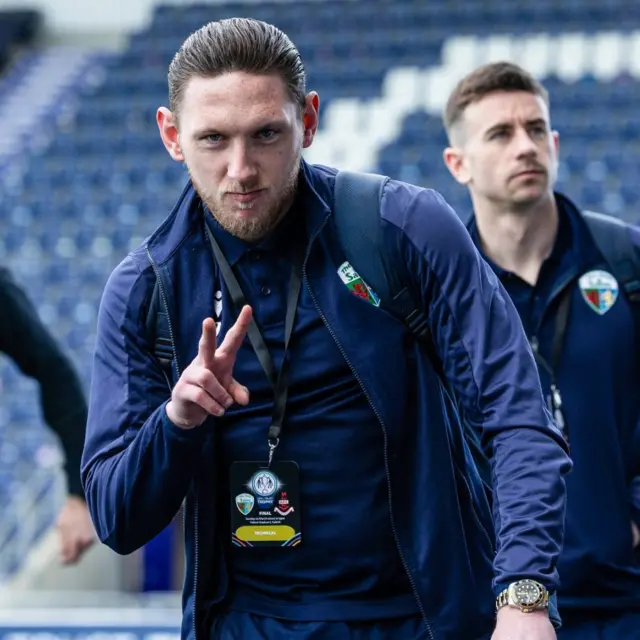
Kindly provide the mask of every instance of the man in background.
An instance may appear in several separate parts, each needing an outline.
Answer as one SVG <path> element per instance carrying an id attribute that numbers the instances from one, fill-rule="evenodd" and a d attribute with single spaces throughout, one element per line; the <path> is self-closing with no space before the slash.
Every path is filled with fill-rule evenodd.
<path id="1" fill-rule="evenodd" d="M 25 375 L 36 380 L 40 386 L 40 400 L 44 419 L 50 428 L 59 436 L 66 458 L 65 467 L 68 491 L 68 496 L 58 518 L 57 525 L 60 536 L 60 549 L 61 559 L 64 564 L 74 564 L 95 540 L 95 533 L 88 511 L 80 479 L 80 465 L 86 425 L 87 405 L 79 378 L 70 361 L 40 319 L 36 310 L 25 292 L 15 281 L 8 269 L 0 267 L 0 351 L 10 357 Z"/>
<path id="2" fill-rule="evenodd" d="M 548 93 L 529 73 L 512 63 L 494 63 L 477 69 L 460 81 L 448 100 L 443 121 L 451 144 L 444 152 L 444 161 L 454 178 L 469 189 L 475 213 L 467 225 L 471 236 L 515 303 L 533 350 L 549 406 L 569 443 L 574 466 L 567 479 L 568 495 L 565 540 L 558 567 L 560 577 L 559 606 L 564 625 L 558 636 L 562 640 L 637 640 L 640 636 L 640 568 L 637 551 L 640 513 L 630 497 L 635 477 L 640 476 L 640 361 L 632 307 L 596 243 L 582 211 L 564 195 L 554 192 L 558 164 L 559 136 L 550 126 Z M 629 229 L 635 249 L 640 245 L 640 231 Z"/>

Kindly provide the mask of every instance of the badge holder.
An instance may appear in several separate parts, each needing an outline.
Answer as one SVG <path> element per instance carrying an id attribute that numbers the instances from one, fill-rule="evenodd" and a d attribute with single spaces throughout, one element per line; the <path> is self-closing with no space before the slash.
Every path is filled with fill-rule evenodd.
<path id="1" fill-rule="evenodd" d="M 300 491 L 299 486 L 299 465 L 293 461 L 273 461 L 274 455 L 280 441 L 288 393 L 289 379 L 289 348 L 302 281 L 303 245 L 298 243 L 291 274 L 285 322 L 285 339 L 283 363 L 276 377 L 273 361 L 260 331 L 253 319 L 248 329 L 248 337 L 274 391 L 274 407 L 267 440 L 268 446 L 267 461 L 235 461 L 230 470 L 232 544 L 237 547 L 295 547 L 301 543 Z M 213 252 L 235 306 L 239 312 L 247 302 L 233 271 L 207 225 L 206 227 Z"/>

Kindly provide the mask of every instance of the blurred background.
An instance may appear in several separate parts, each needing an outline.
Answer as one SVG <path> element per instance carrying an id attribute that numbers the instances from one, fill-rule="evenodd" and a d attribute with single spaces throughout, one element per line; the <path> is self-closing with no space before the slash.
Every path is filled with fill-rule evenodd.
<path id="1" fill-rule="evenodd" d="M 552 124 L 561 134 L 560 186 L 581 206 L 608 213 L 640 223 L 640 5 L 637 0 L 311 0 L 234 3 L 137 0 L 0 0 L 0 264 L 8 266 L 36 304 L 39 314 L 77 366 L 88 390 L 97 310 L 104 283 L 114 266 L 166 217 L 185 183 L 185 171 L 170 159 L 161 144 L 154 119 L 157 106 L 167 103 L 166 71 L 169 61 L 187 35 L 208 21 L 233 16 L 254 16 L 283 28 L 298 46 L 308 71 L 308 87 L 321 93 L 321 128 L 307 159 L 341 168 L 375 171 L 440 190 L 459 213 L 470 207 L 466 192 L 449 177 L 440 157 L 446 142 L 440 115 L 449 92 L 460 77 L 483 62 L 506 59 L 520 63 L 540 78 L 551 93 Z M 166 640 L 179 638 L 182 559 L 180 519 L 142 551 L 122 559 L 103 547 L 93 547 L 75 568 L 60 567 L 54 523 L 65 494 L 60 445 L 41 421 L 36 384 L 22 375 L 9 360 L 0 359 L 0 640 L 87 637 Z"/>

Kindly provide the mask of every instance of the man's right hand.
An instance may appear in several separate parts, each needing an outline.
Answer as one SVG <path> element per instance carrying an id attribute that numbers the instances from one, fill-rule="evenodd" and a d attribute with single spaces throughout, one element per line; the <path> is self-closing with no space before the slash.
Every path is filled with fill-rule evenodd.
<path id="1" fill-rule="evenodd" d="M 190 429 L 201 425 L 209 415 L 220 417 L 235 402 L 241 405 L 247 405 L 249 401 L 249 390 L 235 380 L 232 375 L 237 353 L 247 333 L 252 317 L 252 310 L 250 306 L 244 306 L 236 322 L 229 330 L 220 346 L 216 348 L 216 333 L 215 322 L 210 317 L 204 320 L 196 358 L 191 363 L 184 371 L 173 389 L 171 399 L 166 406 L 166 413 L 171 422 L 182 429 Z"/>

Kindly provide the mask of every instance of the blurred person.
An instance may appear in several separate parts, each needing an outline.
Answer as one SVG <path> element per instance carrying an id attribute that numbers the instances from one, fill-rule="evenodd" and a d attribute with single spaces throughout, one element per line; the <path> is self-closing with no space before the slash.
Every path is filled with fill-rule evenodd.
<path id="1" fill-rule="evenodd" d="M 477 469 L 453 450 L 448 429 L 458 429 L 431 361 L 411 340 L 404 324 L 377 306 L 373 294 L 359 298 L 341 277 L 348 268 L 331 217 L 336 170 L 303 162 L 301 152 L 312 144 L 318 124 L 319 95 L 305 90 L 305 71 L 298 51 L 285 34 L 270 25 L 245 18 L 208 23 L 185 41 L 169 67 L 169 107 L 156 112 L 160 135 L 172 159 L 187 165 L 191 178 L 169 218 L 111 273 L 100 305 L 82 478 L 99 539 L 122 555 L 135 551 L 159 533 L 172 519 L 185 499 L 186 570 L 182 638 L 457 640 L 551 640 L 555 637 L 548 604 L 557 586 L 556 557 L 560 550 L 564 517 L 564 474 L 571 468 L 565 444 L 546 408 L 533 357 L 514 307 L 475 248 L 459 218 L 436 192 L 396 181 L 387 184 L 382 204 L 385 237 L 410 265 L 448 379 L 491 452 L 495 491 L 496 548 L 491 512 Z M 155 289 L 170 336 L 162 358 L 174 361 L 167 381 L 148 323 Z"/>
<path id="2" fill-rule="evenodd" d="M 87 405 L 79 378 L 70 361 L 43 323 L 25 291 L 19 286 L 8 269 L 0 266 L 0 351 L 10 357 L 25 375 L 36 380 L 40 387 L 40 402 L 45 422 L 59 437 L 65 456 L 65 469 L 68 495 L 56 522 L 60 537 L 60 556 L 63 564 L 74 564 L 95 541 L 96 537 L 86 503 L 80 479 L 80 468 L 87 414 Z"/>
<path id="3" fill-rule="evenodd" d="M 512 63 L 500 62 L 480 67 L 459 81 L 448 100 L 443 118 L 450 145 L 444 152 L 444 162 L 455 179 L 468 188 L 474 208 L 468 226 L 471 237 L 512 298 L 532 346 L 549 407 L 564 430 L 574 465 L 567 482 L 567 514 L 565 540 L 558 567 L 560 575 L 559 607 L 564 626 L 557 636 L 562 640 L 636 640 L 640 638 L 640 556 L 638 552 L 640 511 L 632 493 L 640 472 L 640 361 L 632 307 L 595 242 L 583 213 L 568 197 L 554 190 L 558 170 L 559 136 L 550 125 L 549 97 L 544 87 L 525 70 Z M 640 229 L 628 228 L 634 242 L 640 247 Z"/>

